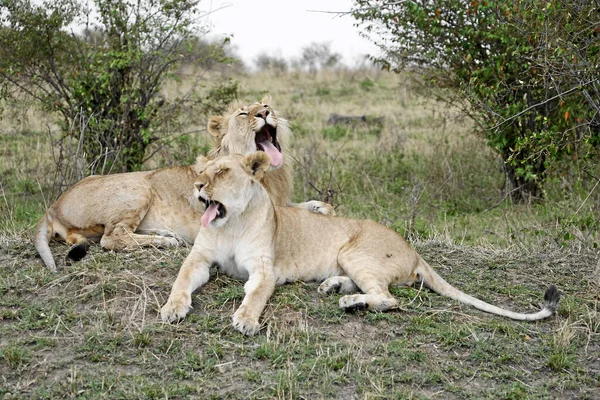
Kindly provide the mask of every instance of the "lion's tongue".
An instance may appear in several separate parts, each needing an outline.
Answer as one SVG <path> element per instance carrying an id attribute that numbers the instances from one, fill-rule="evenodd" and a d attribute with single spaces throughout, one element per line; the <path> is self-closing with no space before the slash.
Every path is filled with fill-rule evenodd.
<path id="1" fill-rule="evenodd" d="M 281 164 L 283 156 L 279 150 L 268 140 L 259 143 L 262 147 L 266 154 L 270 157 L 271 161 L 271 165 L 275 167 L 279 166 Z"/>
<path id="2" fill-rule="evenodd" d="M 201 218 L 201 222 L 204 227 L 208 226 L 212 220 L 214 220 L 218 212 L 218 204 L 216 203 L 210 203 L 210 204 L 206 209 L 204 213 Z"/>

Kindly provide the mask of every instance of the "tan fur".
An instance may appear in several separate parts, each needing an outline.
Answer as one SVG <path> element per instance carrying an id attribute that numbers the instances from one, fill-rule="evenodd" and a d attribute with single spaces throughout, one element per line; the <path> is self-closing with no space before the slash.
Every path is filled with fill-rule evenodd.
<path id="1" fill-rule="evenodd" d="M 69 250 L 69 258 L 77 260 L 85 255 L 90 240 L 99 240 L 104 249 L 127 250 L 147 246 L 168 247 L 193 242 L 200 226 L 199 219 L 205 208 L 191 196 L 194 184 L 208 159 L 200 156 L 194 165 L 185 167 L 171 167 L 151 171 L 87 177 L 66 191 L 47 211 L 38 224 L 35 237 L 35 245 L 45 264 L 53 271 L 57 269 L 47 242 L 53 237 L 61 239 L 74 246 Z M 257 151 L 255 140 L 257 130 L 268 122 L 276 128 L 276 134 L 284 155 L 282 167 L 267 172 L 264 184 L 276 205 L 290 205 L 292 179 L 290 159 L 287 146 L 291 135 L 287 121 L 277 117 L 276 113 L 267 103 L 271 98 L 264 98 L 261 102 L 248 105 L 232 104 L 225 115 L 211 118 L 208 124 L 208 131 L 215 137 L 216 147 L 209 153 L 209 158 L 236 153 L 245 154 Z M 333 213 L 332 206 L 316 201 L 295 205 L 318 212 Z M 264 119 L 257 115 L 269 111 L 269 117 Z"/>
<path id="2" fill-rule="evenodd" d="M 209 280 L 209 266 L 217 263 L 224 272 L 247 280 L 245 286 L 246 296 L 233 317 L 233 326 L 244 334 L 254 334 L 260 329 L 259 318 L 276 284 L 297 281 L 323 281 L 319 288 L 320 293 L 342 292 L 347 294 L 340 299 L 340 307 L 346 309 L 364 308 L 383 311 L 397 306 L 397 301 L 389 292 L 389 285 L 411 285 L 421 282 L 436 292 L 488 312 L 519 320 L 538 320 L 552 315 L 558 306 L 559 293 L 553 285 L 546 291 L 544 308 L 537 313 L 525 314 L 505 310 L 472 297 L 451 286 L 428 265 L 404 239 L 391 230 L 375 222 L 314 214 L 301 209 L 274 206 L 265 190 L 259 183 L 268 167 L 268 160 L 262 152 L 245 156 L 226 156 L 210 161 L 196 184 L 198 197 L 216 204 L 221 204 L 225 210 L 224 217 L 215 219 L 206 227 L 201 228 L 190 254 L 182 266 L 167 302 L 161 310 L 161 318 L 168 323 L 184 318 L 191 306 L 191 293 Z"/>

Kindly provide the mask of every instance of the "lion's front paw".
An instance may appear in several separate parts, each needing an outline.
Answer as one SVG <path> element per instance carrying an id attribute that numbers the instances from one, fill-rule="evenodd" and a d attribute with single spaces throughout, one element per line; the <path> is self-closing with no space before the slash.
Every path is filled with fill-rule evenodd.
<path id="1" fill-rule="evenodd" d="M 162 321 L 170 323 L 177 322 L 183 319 L 187 314 L 191 308 L 191 297 L 183 295 L 179 296 L 171 296 L 165 305 L 161 308 L 161 317 Z"/>
<path id="2" fill-rule="evenodd" d="M 339 292 L 342 285 L 341 284 L 337 279 L 332 278 L 328 278 L 318 286 L 318 292 L 321 294 L 330 294 L 337 293 Z"/>
<path id="3" fill-rule="evenodd" d="M 151 241 L 152 245 L 162 248 L 177 247 L 181 245 L 186 243 L 181 236 L 171 230 L 159 229 L 142 230 L 137 233 L 151 237 Z"/>
<path id="4" fill-rule="evenodd" d="M 233 325 L 235 329 L 236 329 L 245 335 L 251 336 L 256 334 L 260 329 L 260 325 L 257 319 L 253 318 L 249 316 L 240 308 L 234 313 L 233 318 Z"/>
<path id="5" fill-rule="evenodd" d="M 334 276 L 329 278 L 322 282 L 317 291 L 322 294 L 343 293 L 356 293 L 359 289 L 354 282 L 349 277 L 345 276 Z"/>
<path id="6" fill-rule="evenodd" d="M 336 214 L 334 208 L 329 204 L 324 202 L 318 201 L 311 201 L 311 212 L 327 215 L 335 216 Z"/>
<path id="7" fill-rule="evenodd" d="M 188 242 L 185 241 L 183 237 L 174 232 L 170 232 L 164 236 L 170 238 L 169 242 L 171 243 L 169 247 L 187 246 Z"/>
<path id="8" fill-rule="evenodd" d="M 176 235 L 172 236 L 163 238 L 163 247 L 178 247 L 184 243 L 180 237 Z"/>

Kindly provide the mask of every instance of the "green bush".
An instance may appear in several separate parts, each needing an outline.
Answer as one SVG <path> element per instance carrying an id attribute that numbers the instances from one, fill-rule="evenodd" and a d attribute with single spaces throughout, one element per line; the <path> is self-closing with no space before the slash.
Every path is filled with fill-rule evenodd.
<path id="1" fill-rule="evenodd" d="M 164 84 L 182 64 L 206 65 L 208 60 L 228 61 L 221 45 L 203 45 L 196 37 L 204 31 L 196 22 L 199 13 L 198 2 L 191 0 L 168 1 L 146 0 L 131 2 L 124 0 L 70 0 L 35 2 L 28 0 L 7 0 L 0 3 L 0 99 L 11 101 L 11 96 L 26 95 L 38 102 L 47 112 L 58 115 L 62 133 L 57 145 L 60 163 L 76 163 L 77 175 L 73 181 L 91 173 L 139 170 L 150 145 L 176 133 L 180 111 L 198 103 L 188 95 L 170 101 L 161 94 Z M 213 104 L 215 98 L 228 102 L 238 87 L 230 84 L 211 94 L 206 104 Z M 88 21 L 85 32 L 80 36 L 70 27 L 80 21 Z"/>
<path id="2" fill-rule="evenodd" d="M 362 90 L 367 91 L 371 90 L 372 89 L 376 86 L 374 80 L 368 77 L 367 77 L 359 82 L 359 86 Z"/>
<path id="3" fill-rule="evenodd" d="M 504 161 L 507 181 L 505 192 L 517 200 L 543 197 L 543 184 L 549 169 L 556 167 L 561 160 L 596 156 L 600 143 L 600 82 L 597 69 L 600 62 L 600 5 L 586 0 L 566 0 L 534 2 L 525 0 L 507 1 L 418 0 L 398 2 L 393 1 L 357 0 L 354 15 L 361 23 L 365 33 L 385 50 L 384 56 L 376 60 L 385 68 L 400 72 L 409 69 L 418 74 L 427 93 L 460 108 L 476 121 L 479 131 Z"/>

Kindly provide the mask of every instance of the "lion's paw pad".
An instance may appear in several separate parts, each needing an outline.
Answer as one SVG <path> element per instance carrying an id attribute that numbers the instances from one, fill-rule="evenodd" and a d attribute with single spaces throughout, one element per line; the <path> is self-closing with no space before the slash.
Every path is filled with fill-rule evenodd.
<path id="1" fill-rule="evenodd" d="M 175 243 L 170 245 L 171 247 L 184 246 L 188 245 L 188 242 L 181 236 L 173 232 L 168 235 L 169 239 L 170 237 L 169 243 Z M 175 242 L 173 240 L 174 238 Z"/>
<path id="2" fill-rule="evenodd" d="M 233 317 L 233 325 L 235 329 L 239 331 L 243 334 L 249 336 L 255 335 L 260 329 L 260 325 L 258 320 L 253 320 L 247 317 L 241 316 L 236 313 Z"/>
<path id="3" fill-rule="evenodd" d="M 185 303 L 187 302 L 175 301 L 169 301 L 161 308 L 161 319 L 163 322 L 172 323 L 177 322 L 185 318 L 191 307 L 192 306 Z"/>
<path id="4" fill-rule="evenodd" d="M 178 247 L 182 242 L 178 236 L 174 236 L 170 237 L 165 237 L 166 247 Z"/>
<path id="5" fill-rule="evenodd" d="M 319 204 L 313 204 L 312 207 L 312 212 L 327 215 L 335 216 L 335 212 L 334 208 L 330 204 L 324 203 L 319 202 Z"/>
<path id="6" fill-rule="evenodd" d="M 318 288 L 318 292 L 322 294 L 328 294 L 337 293 L 339 292 L 341 287 L 341 283 L 339 282 L 332 281 L 328 279 L 322 283 L 320 285 Z"/>
<path id="7" fill-rule="evenodd" d="M 343 310 L 349 311 L 364 310 L 368 308 L 368 304 L 364 301 L 360 295 L 353 295 L 351 296 L 345 296 L 340 299 L 339 304 L 340 308 L 345 309 Z"/>

